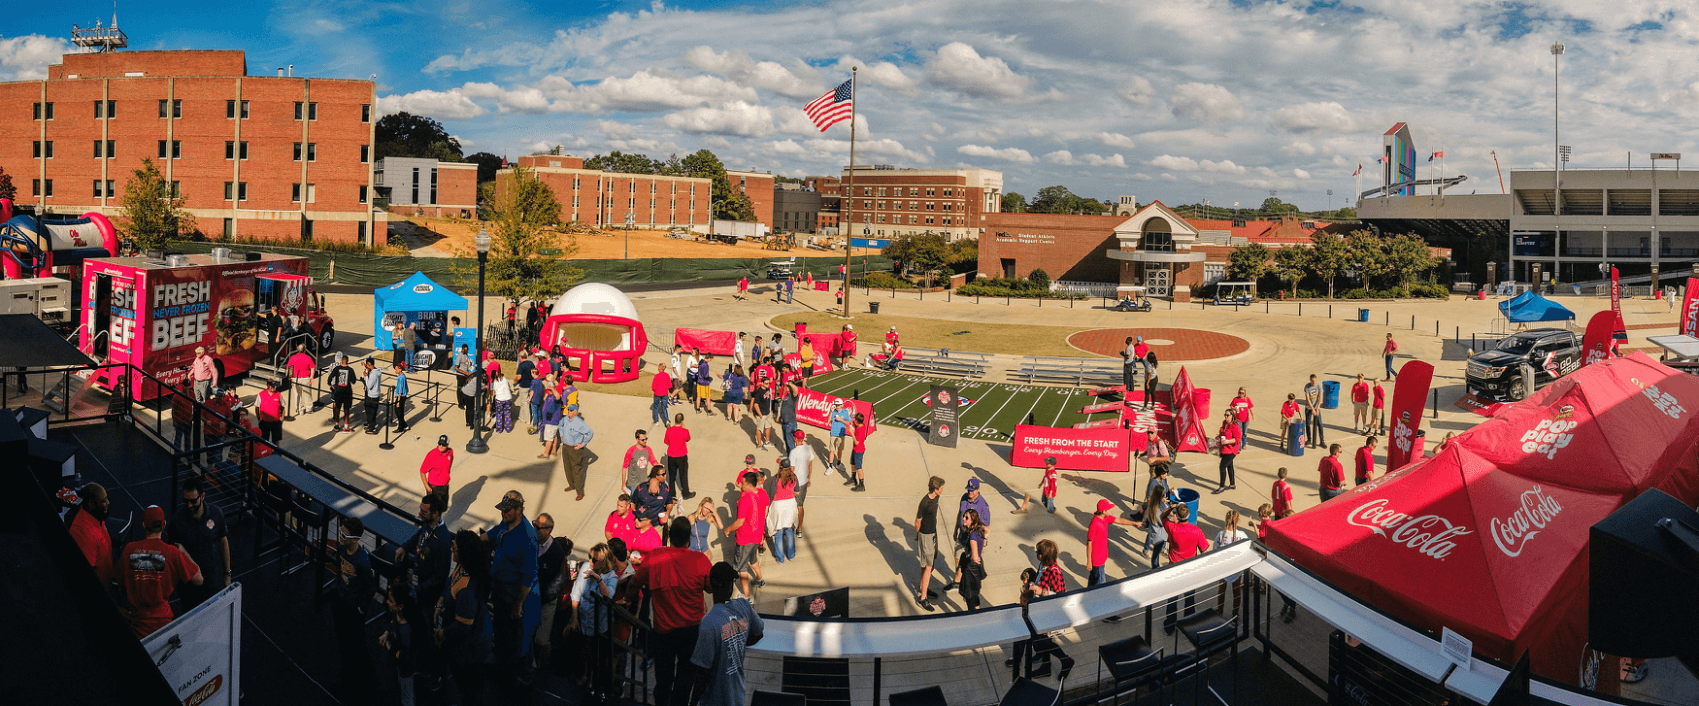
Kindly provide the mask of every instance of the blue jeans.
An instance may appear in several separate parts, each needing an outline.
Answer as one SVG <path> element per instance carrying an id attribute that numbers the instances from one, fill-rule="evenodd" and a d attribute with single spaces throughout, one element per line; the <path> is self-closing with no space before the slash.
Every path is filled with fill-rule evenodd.
<path id="1" fill-rule="evenodd" d="M 1055 503 L 1053 497 L 1041 494 L 1041 499 L 1042 503 L 1051 514 L 1055 513 L 1056 509 Z"/>
<path id="2" fill-rule="evenodd" d="M 795 555 L 795 528 L 787 527 L 778 530 L 773 539 L 775 560 L 781 564 L 793 559 Z"/>
<path id="3" fill-rule="evenodd" d="M 1185 605 L 1184 616 L 1190 617 L 1194 612 L 1195 600 L 1195 590 L 1186 592 L 1182 598 L 1176 598 L 1168 603 L 1164 625 L 1165 631 L 1171 633 L 1177 620 L 1176 613 L 1178 612 L 1177 604 L 1183 601 Z"/>
<path id="4" fill-rule="evenodd" d="M 1241 433 L 1241 438 L 1242 442 L 1248 441 L 1248 423 L 1244 422 L 1239 422 L 1237 423 Z"/>
<path id="5" fill-rule="evenodd" d="M 540 399 L 529 404 L 530 416 L 529 418 L 532 425 L 536 426 L 541 418 L 541 401 Z"/>
<path id="6" fill-rule="evenodd" d="M 795 446 L 795 441 L 794 436 L 798 426 L 796 422 L 781 422 L 782 437 L 787 455 Z"/>
<path id="7" fill-rule="evenodd" d="M 1397 373 L 1393 367 L 1393 362 L 1394 356 L 1389 354 L 1384 356 L 1385 362 L 1385 370 L 1387 378 L 1396 379 Z"/>
<path id="8" fill-rule="evenodd" d="M 187 450 L 192 442 L 192 426 L 185 424 L 174 424 L 175 434 L 175 446 L 178 451 L 183 451 Z"/>
<path id="9" fill-rule="evenodd" d="M 663 395 L 658 395 L 653 397 L 651 405 L 652 419 L 652 423 L 667 423 L 666 411 L 667 401 L 667 396 Z"/>
<path id="10" fill-rule="evenodd" d="M 1106 574 L 1104 566 L 1097 566 L 1092 568 L 1089 573 L 1087 587 L 1092 587 L 1106 582 Z"/>

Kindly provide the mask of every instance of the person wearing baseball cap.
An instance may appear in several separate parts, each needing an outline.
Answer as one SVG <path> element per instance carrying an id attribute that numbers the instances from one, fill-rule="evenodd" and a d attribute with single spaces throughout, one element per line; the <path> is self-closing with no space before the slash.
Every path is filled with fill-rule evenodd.
<path id="1" fill-rule="evenodd" d="M 1057 468 L 1057 460 L 1055 456 L 1047 456 L 1044 460 L 1045 468 L 1038 485 L 1037 489 L 1041 496 L 1041 501 L 1051 515 L 1055 513 L 1055 500 L 1059 478 L 1059 472 Z M 1027 514 L 1031 493 L 1024 493 L 1020 507 L 1012 512 L 1012 514 L 1021 515 Z"/>
<path id="2" fill-rule="evenodd" d="M 963 520 L 968 510 L 976 510 L 981 524 L 989 528 L 989 503 L 980 491 L 981 481 L 977 478 L 970 478 L 966 484 L 964 493 L 960 498 L 955 523 L 952 525 L 957 548 L 956 557 L 968 550 L 967 544 L 968 540 L 966 533 L 962 531 Z M 958 565 L 952 581 L 944 590 L 959 586 L 962 576 L 962 568 Z"/>
<path id="3" fill-rule="evenodd" d="M 1106 582 L 1105 566 L 1108 558 L 1108 530 L 1111 524 L 1116 524 L 1142 528 L 1142 522 L 1110 514 L 1115 506 L 1109 499 L 1099 499 L 1088 530 L 1088 552 L 1091 564 L 1087 588 Z"/>
<path id="4" fill-rule="evenodd" d="M 444 509 L 448 508 L 450 475 L 454 457 L 454 452 L 446 435 L 440 435 L 436 447 L 427 452 L 420 468 L 421 479 L 427 493 L 438 497 Z"/>
<path id="5" fill-rule="evenodd" d="M 174 616 L 168 600 L 171 594 L 184 584 L 199 586 L 205 582 L 202 572 L 182 547 L 164 542 L 162 536 L 166 526 L 166 517 L 163 508 L 153 504 L 144 510 L 142 523 L 146 538 L 126 544 L 121 551 L 122 577 L 128 608 L 125 615 L 138 639 L 144 638 L 170 623 Z"/>
<path id="6" fill-rule="evenodd" d="M 839 337 L 839 359 L 837 363 L 839 367 L 847 367 L 853 365 L 856 359 L 856 349 L 857 337 L 852 324 L 844 324 Z"/>
<path id="7" fill-rule="evenodd" d="M 797 486 L 795 492 L 797 508 L 796 536 L 802 536 L 802 527 L 804 516 L 804 506 L 810 485 L 810 479 L 815 457 L 811 448 L 806 442 L 806 433 L 797 428 L 792 434 L 794 443 L 788 454 L 787 458 L 797 477 Z M 829 466 L 827 472 L 831 472 Z"/>
<path id="8" fill-rule="evenodd" d="M 523 495 L 518 490 L 509 490 L 495 507 L 501 514 L 501 521 L 486 533 L 492 552 L 490 575 L 494 652 L 499 673 L 503 679 L 517 681 L 527 680 L 532 666 L 524 648 L 529 642 L 530 628 L 534 627 L 541 610 L 538 576 L 539 541 L 534 527 L 525 516 Z"/>

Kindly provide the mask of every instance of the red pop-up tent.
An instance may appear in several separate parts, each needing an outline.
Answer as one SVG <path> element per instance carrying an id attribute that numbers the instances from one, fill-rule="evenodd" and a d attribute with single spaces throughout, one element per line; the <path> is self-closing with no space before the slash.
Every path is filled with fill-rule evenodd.
<path id="1" fill-rule="evenodd" d="M 1437 634 L 1445 626 L 1473 640 L 1475 652 L 1509 663 L 1530 650 L 1534 672 L 1571 684 L 1578 681 L 1587 626 L 1588 528 L 1648 488 L 1658 487 L 1690 504 L 1699 499 L 1699 470 L 1694 454 L 1699 437 L 1699 379 L 1670 370 L 1640 353 L 1586 367 L 1454 439 L 1434 456 L 1357 488 L 1325 504 L 1269 525 L 1268 546 L 1367 602 Z"/>

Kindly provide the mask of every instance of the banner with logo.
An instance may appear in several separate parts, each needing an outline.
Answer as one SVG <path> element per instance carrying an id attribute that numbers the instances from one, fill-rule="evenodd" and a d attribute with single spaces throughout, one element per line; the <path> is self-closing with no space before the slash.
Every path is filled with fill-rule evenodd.
<path id="1" fill-rule="evenodd" d="M 1609 358 L 1611 345 L 1616 324 L 1614 312 L 1601 311 L 1594 314 L 1588 322 L 1583 339 L 1583 354 L 1581 368 Z"/>
<path id="2" fill-rule="evenodd" d="M 1173 438 L 1176 451 L 1208 452 L 1208 436 L 1203 427 L 1203 421 L 1196 403 L 1195 388 L 1186 369 L 1182 366 L 1172 386 L 1172 401 L 1174 413 L 1174 427 Z"/>
<path id="3" fill-rule="evenodd" d="M 1100 428 L 1061 428 L 1032 425 L 1017 425 L 1011 455 L 1012 466 L 1027 468 L 1043 468 L 1045 457 L 1056 456 L 1058 468 L 1069 470 L 1098 471 L 1128 471 L 1133 438 L 1137 438 L 1137 446 L 1142 449 L 1143 437 L 1118 427 Z"/>
<path id="4" fill-rule="evenodd" d="M 1419 442 L 1416 433 L 1420 426 L 1422 413 L 1428 397 L 1434 369 L 1432 365 L 1417 359 L 1405 363 L 1398 371 L 1391 410 L 1387 468 L 1396 471 L 1421 455 L 1415 452 L 1414 445 Z"/>
<path id="5" fill-rule="evenodd" d="M 730 356 L 738 345 L 736 333 L 729 331 L 720 331 L 685 328 L 675 329 L 674 345 L 682 346 L 687 353 L 694 349 L 708 354 Z"/>
<path id="6" fill-rule="evenodd" d="M 1610 272 L 1611 276 L 1611 310 L 1614 316 L 1613 337 L 1618 340 L 1627 340 L 1626 331 L 1621 309 L 1621 288 L 1618 268 L 1612 267 Z"/>
<path id="7" fill-rule="evenodd" d="M 236 583 L 144 639 L 143 645 L 183 704 L 197 706 L 237 706 L 241 694 L 240 677 L 241 649 L 241 584 Z"/>
<path id="8" fill-rule="evenodd" d="M 831 405 L 834 400 L 841 400 L 845 406 L 853 412 L 864 415 L 870 434 L 878 430 L 873 407 L 869 402 L 825 394 L 809 388 L 798 388 L 797 417 L 799 422 L 819 428 L 829 429 Z"/>
<path id="9" fill-rule="evenodd" d="M 932 385 L 926 403 L 930 409 L 928 440 L 929 444 L 955 448 L 959 434 L 958 416 L 960 407 L 959 402 L 960 396 L 958 391 L 954 386 Z"/>
<path id="10" fill-rule="evenodd" d="M 1679 324 L 1680 333 L 1691 336 L 1699 336 L 1699 278 L 1689 277 L 1687 282 Z"/>

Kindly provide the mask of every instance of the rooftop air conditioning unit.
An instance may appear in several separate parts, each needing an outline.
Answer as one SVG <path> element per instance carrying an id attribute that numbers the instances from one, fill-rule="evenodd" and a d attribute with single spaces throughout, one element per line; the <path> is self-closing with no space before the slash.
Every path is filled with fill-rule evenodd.
<path id="1" fill-rule="evenodd" d="M 221 261 L 230 259 L 231 255 L 231 249 L 224 247 L 215 247 L 210 252 L 211 256 L 216 260 Z"/>
<path id="2" fill-rule="evenodd" d="M 167 256 L 166 263 L 169 267 L 184 267 L 190 264 L 189 256 L 181 254 L 172 254 Z"/>

